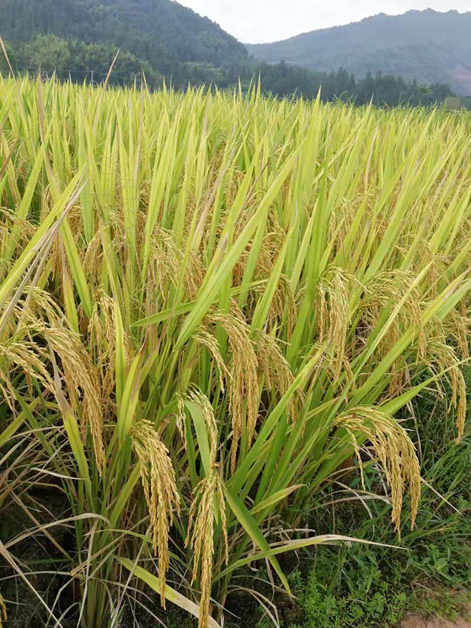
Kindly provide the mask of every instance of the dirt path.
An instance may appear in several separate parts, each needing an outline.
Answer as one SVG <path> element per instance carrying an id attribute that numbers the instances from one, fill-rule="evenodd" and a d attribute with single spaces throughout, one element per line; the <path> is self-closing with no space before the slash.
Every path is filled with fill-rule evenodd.
<path id="1" fill-rule="evenodd" d="M 459 618 L 453 622 L 452 621 L 433 618 L 429 619 L 419 616 L 411 616 L 402 622 L 401 628 L 471 628 L 471 620 L 463 618 Z"/>

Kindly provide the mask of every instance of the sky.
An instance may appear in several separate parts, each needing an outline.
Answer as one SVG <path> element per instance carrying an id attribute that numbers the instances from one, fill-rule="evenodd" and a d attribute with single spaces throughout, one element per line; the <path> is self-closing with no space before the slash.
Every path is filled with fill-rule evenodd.
<path id="1" fill-rule="evenodd" d="M 183 4 L 218 23 L 222 28 L 244 43 L 263 43 L 281 40 L 308 31 L 339 25 L 347 24 L 381 12 L 392 15 L 403 13 L 411 9 L 422 9 L 431 8 L 441 12 L 455 9 L 461 12 L 471 11 L 471 0 L 177 0 Z"/>

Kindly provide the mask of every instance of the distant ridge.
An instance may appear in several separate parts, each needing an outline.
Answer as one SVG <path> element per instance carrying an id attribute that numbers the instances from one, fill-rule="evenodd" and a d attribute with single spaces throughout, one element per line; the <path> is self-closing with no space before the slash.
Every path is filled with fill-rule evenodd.
<path id="1" fill-rule="evenodd" d="M 282 41 L 266 44 L 246 45 L 247 51 L 258 60 L 270 63 L 285 62 L 318 71 L 328 72 L 335 71 L 342 67 L 357 77 L 365 76 L 368 72 L 398 75 L 409 81 L 416 80 L 420 83 L 448 83 L 456 93 L 471 95 L 471 12 L 460 13 L 454 9 L 443 13 L 430 9 L 421 11 L 413 10 L 398 16 L 390 16 L 383 13 L 346 25 L 308 32 Z"/>

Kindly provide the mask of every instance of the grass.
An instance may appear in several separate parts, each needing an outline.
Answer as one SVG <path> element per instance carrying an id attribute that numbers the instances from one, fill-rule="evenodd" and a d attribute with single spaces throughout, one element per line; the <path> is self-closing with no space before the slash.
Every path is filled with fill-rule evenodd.
<path id="1" fill-rule="evenodd" d="M 0 550 L 8 569 L 5 578 L 22 581 L 37 598 L 46 621 L 70 621 L 88 627 L 119 626 L 127 609 L 144 604 L 151 589 L 165 605 L 199 618 L 200 627 L 219 625 L 225 607 L 239 589 L 237 577 L 255 564 L 266 564 L 267 579 L 292 594 L 283 555 L 326 544 L 384 543 L 382 532 L 392 530 L 382 515 L 372 535 L 307 532 L 312 505 L 357 463 L 362 470 L 354 495 L 366 491 L 372 472 L 383 479 L 368 497 L 384 506 L 396 532 L 387 539 L 393 547 L 414 535 L 414 523 L 422 518 L 420 467 L 425 459 L 403 417 L 419 394 L 447 395 L 456 420 L 446 419 L 450 449 L 464 436 L 467 388 L 461 367 L 468 359 L 470 240 L 470 115 L 407 109 L 390 111 L 263 98 L 255 87 L 248 95 L 202 91 L 148 93 L 146 89 L 111 90 L 53 82 L 0 79 L 0 193 L 3 207 L 0 225 L 0 383 L 3 399 L 0 409 L 3 476 L 0 509 L 19 507 L 29 523 L 5 535 Z M 32 540 L 49 545 L 50 575 L 64 583 L 50 596 L 39 595 L 33 584 L 35 569 L 19 554 L 23 543 Z M 59 516 L 48 508 L 48 495 L 61 496 L 64 506 Z M 57 531 L 65 527 L 72 542 L 65 544 Z"/>
<path id="2" fill-rule="evenodd" d="M 424 578 L 424 571 L 439 569 L 436 565 L 448 562 L 445 545 L 441 547 L 433 546 L 429 550 L 436 562 L 431 564 L 426 557 L 418 555 L 406 560 L 402 557 L 379 557 L 376 552 L 363 549 L 347 551 L 340 555 L 334 555 L 329 552 L 323 553 L 312 571 L 303 579 L 296 571 L 290 579 L 298 598 L 296 611 L 292 611 L 291 618 L 281 623 L 285 626 L 323 628 L 353 626 L 357 628 L 375 628 L 381 626 L 396 626 L 409 613 L 425 616 L 437 616 L 454 620 L 469 604 L 469 593 L 464 592 L 465 580 L 458 579 L 466 572 L 469 584 L 469 571 L 463 561 L 453 582 L 448 579 L 444 585 L 442 578 Z"/>
<path id="3" fill-rule="evenodd" d="M 416 529 L 401 538 L 401 545 L 405 550 L 391 550 L 358 545 L 319 549 L 315 557 L 301 554 L 289 578 L 297 597 L 297 604 L 280 614 L 281 626 L 319 628 L 353 626 L 357 628 L 375 628 L 379 626 L 397 626 L 407 613 L 455 619 L 458 615 L 469 616 L 471 585 L 471 555 L 469 514 L 471 506 L 471 494 L 465 478 L 468 474 L 471 446 L 469 429 L 458 448 L 449 447 L 449 421 L 443 420 L 445 407 L 441 403 L 434 411 L 443 419 L 438 422 L 430 405 L 432 399 L 423 398 L 414 410 L 418 437 L 427 451 L 423 451 L 422 477 L 425 484 Z M 385 510 L 376 507 L 379 502 L 339 502 L 332 511 L 314 510 L 310 526 L 318 531 L 333 530 L 341 534 L 355 534 L 364 538 L 377 538 L 386 543 L 394 542 L 393 533 L 384 526 Z M 380 493 L 380 476 L 371 472 L 368 476 L 368 490 Z M 326 492 L 323 499 L 330 501 L 333 497 Z M 349 484 L 354 490 L 357 483 L 355 479 Z M 270 622 L 265 620 L 258 624 L 268 626 Z"/>

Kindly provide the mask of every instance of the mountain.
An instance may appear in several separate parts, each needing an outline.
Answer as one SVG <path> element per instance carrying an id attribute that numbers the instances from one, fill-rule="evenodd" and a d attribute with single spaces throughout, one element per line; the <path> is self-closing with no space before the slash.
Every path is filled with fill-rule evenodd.
<path id="1" fill-rule="evenodd" d="M 202 17 L 190 9 L 170 0 L 0 0 L 0 13 L 1 17 L 0 34 L 14 49 L 22 44 L 29 43 L 39 36 L 52 36 L 69 41 L 79 41 L 86 46 L 97 44 L 120 47 L 127 53 L 149 64 L 156 71 L 166 75 L 170 69 L 173 73 L 178 65 L 206 64 L 217 67 L 247 62 L 248 55 L 244 46 L 208 18 Z"/>
<path id="2" fill-rule="evenodd" d="M 114 85 L 140 84 L 144 74 L 147 87 L 158 90 L 164 78 L 177 89 L 186 88 L 188 84 L 216 86 L 221 89 L 241 86 L 246 91 L 260 76 L 262 92 L 279 97 L 302 96 L 309 99 L 316 98 L 322 86 L 321 96 L 324 101 L 345 100 L 361 105 L 372 102 L 378 106 L 395 106 L 406 103 L 412 106 L 437 105 L 453 94 L 448 86 L 428 75 L 429 85 L 414 83 L 388 74 L 389 55 L 379 67 L 384 73 L 380 75 L 355 78 L 343 68 L 328 74 L 320 71 L 316 53 L 312 69 L 287 63 L 259 62 L 249 55 L 245 47 L 215 23 L 172 0 L 0 0 L 0 32 L 14 73 L 35 75 L 38 70 L 44 75 L 54 75 L 60 80 L 72 80 L 77 82 L 100 83 L 108 77 L 110 66 L 114 63 L 109 82 Z M 11 66 L 0 52 L 0 74 L 8 74 Z M 279 45 L 295 42 L 293 53 L 295 62 L 300 62 L 296 53 L 297 39 Z M 348 57 L 340 56 L 337 66 L 346 66 Z M 309 43 L 311 34 L 298 38 Z M 344 29 L 332 29 L 339 35 Z M 400 39 L 402 34 L 396 33 L 395 39 Z M 365 35 L 364 42 L 372 44 Z"/>
<path id="3" fill-rule="evenodd" d="M 415 80 L 421 83 L 447 82 L 456 93 L 471 94 L 471 12 L 459 13 L 453 10 L 443 13 L 429 9 L 422 11 L 412 10 L 400 16 L 377 15 L 348 25 L 309 32 L 279 42 L 246 46 L 250 54 L 260 61 L 271 63 L 285 62 L 318 71 L 329 72 L 337 70 L 341 67 L 357 77 L 365 76 L 368 72 L 399 75 L 409 82 Z"/>

